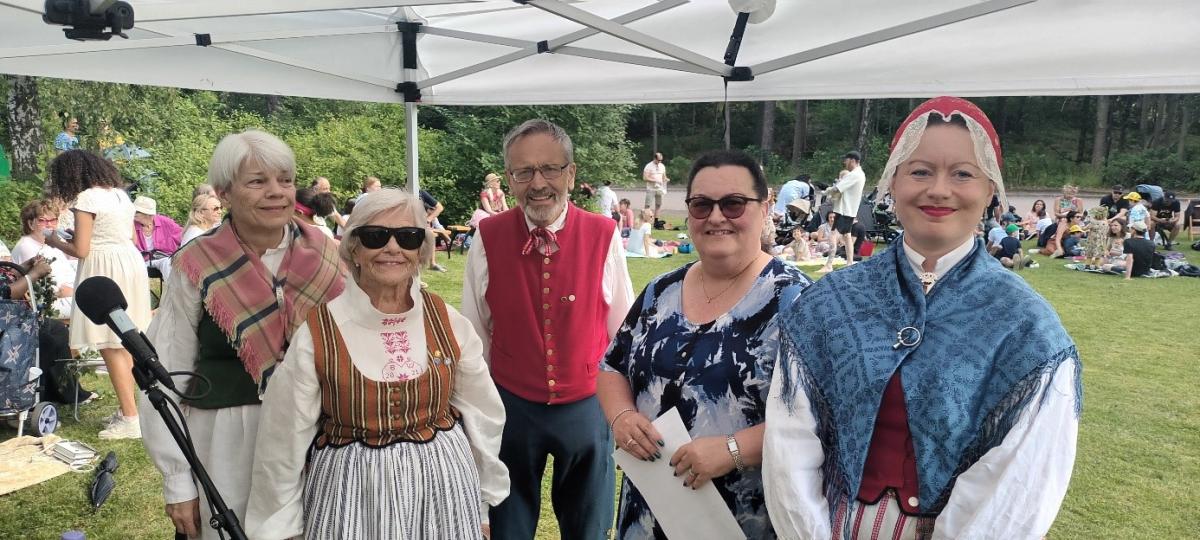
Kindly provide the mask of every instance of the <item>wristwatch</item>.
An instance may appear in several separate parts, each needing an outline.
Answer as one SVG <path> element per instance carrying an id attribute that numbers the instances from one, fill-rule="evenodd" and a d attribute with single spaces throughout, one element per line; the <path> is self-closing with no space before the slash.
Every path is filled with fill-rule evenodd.
<path id="1" fill-rule="evenodd" d="M 733 459 L 737 472 L 743 472 L 745 468 L 740 454 L 740 450 L 734 435 L 731 434 L 727 436 L 726 444 L 727 442 L 727 448 Z"/>

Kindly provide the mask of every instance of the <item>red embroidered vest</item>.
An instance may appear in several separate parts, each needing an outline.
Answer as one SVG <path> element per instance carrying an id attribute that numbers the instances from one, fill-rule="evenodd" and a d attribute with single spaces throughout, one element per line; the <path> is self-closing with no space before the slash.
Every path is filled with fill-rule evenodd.
<path id="1" fill-rule="evenodd" d="M 313 338 L 316 370 L 321 389 L 321 414 L 314 446 L 320 448 L 359 442 L 372 447 L 379 447 L 402 441 L 425 442 L 433 439 L 438 432 L 454 428 L 458 414 L 449 404 L 453 388 L 455 366 L 461 352 L 453 335 L 444 303 L 440 297 L 422 290 L 424 302 L 424 323 L 429 362 L 426 371 L 412 380 L 387 382 L 371 380 L 354 368 L 341 335 L 326 305 L 322 304 L 310 313 L 307 323 Z"/>
<path id="2" fill-rule="evenodd" d="M 606 324 L 609 307 L 603 297 L 602 284 L 605 261 L 616 226 L 610 218 L 588 213 L 568 204 L 564 227 L 556 233 L 559 250 L 549 256 L 534 252 L 520 255 L 530 235 L 523 212 L 516 208 L 481 221 L 479 226 L 485 243 L 489 279 L 485 299 L 491 311 L 492 325 L 490 363 L 492 375 L 497 384 L 513 394 L 530 401 L 551 404 L 571 403 L 594 395 L 599 362 L 609 343 Z"/>
<path id="3" fill-rule="evenodd" d="M 878 502 L 887 488 L 896 489 L 901 509 L 908 514 L 919 514 L 919 487 L 913 441 L 909 430 L 904 391 L 898 370 L 890 380 L 884 392 L 868 452 L 858 496 L 859 501 L 872 504 Z"/>

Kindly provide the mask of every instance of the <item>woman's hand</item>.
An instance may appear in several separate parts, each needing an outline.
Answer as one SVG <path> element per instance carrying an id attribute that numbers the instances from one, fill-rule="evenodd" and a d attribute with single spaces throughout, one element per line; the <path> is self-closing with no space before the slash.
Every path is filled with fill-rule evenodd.
<path id="1" fill-rule="evenodd" d="M 662 457 L 660 449 L 664 444 L 661 436 L 650 421 L 643 415 L 634 410 L 628 410 L 619 416 L 613 427 L 614 440 L 619 448 L 643 461 L 654 461 Z"/>
<path id="2" fill-rule="evenodd" d="M 180 503 L 166 504 L 165 509 L 166 515 L 171 519 L 176 531 L 183 533 L 190 537 L 198 537 L 200 534 L 200 523 L 199 500 L 200 499 L 196 498 L 191 500 Z"/>
<path id="3" fill-rule="evenodd" d="M 490 540 L 491 536 L 490 525 L 489 523 L 483 523 L 481 526 L 483 537 L 486 540 Z"/>
<path id="4" fill-rule="evenodd" d="M 26 262 L 25 266 L 27 267 L 26 275 L 31 281 L 36 281 L 50 274 L 51 270 L 49 262 L 45 259 L 39 256 Z"/>
<path id="5" fill-rule="evenodd" d="M 735 464 L 732 456 L 729 452 L 727 444 L 727 438 L 723 436 L 711 436 L 698 438 L 680 447 L 671 458 L 670 464 L 675 468 L 675 476 L 682 477 L 684 486 L 696 489 L 705 482 L 715 478 L 723 476 L 735 469 Z"/>

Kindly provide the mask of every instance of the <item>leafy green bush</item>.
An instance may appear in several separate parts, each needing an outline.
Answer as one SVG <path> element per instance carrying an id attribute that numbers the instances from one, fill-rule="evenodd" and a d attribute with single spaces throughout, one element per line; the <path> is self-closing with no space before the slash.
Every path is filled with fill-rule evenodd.
<path id="1" fill-rule="evenodd" d="M 11 250 L 15 243 L 22 235 L 21 226 L 19 218 L 21 208 L 29 202 L 42 196 L 42 186 L 35 182 L 7 181 L 0 183 L 0 215 L 8 217 L 0 221 L 0 237 Z"/>
<path id="2" fill-rule="evenodd" d="M 1106 183 L 1129 186 L 1143 183 L 1160 185 L 1164 188 L 1185 191 L 1200 191 L 1200 167 L 1197 163 L 1181 160 L 1177 154 L 1166 149 L 1153 149 L 1144 152 L 1118 154 L 1110 158 L 1103 172 L 1103 178 Z"/>

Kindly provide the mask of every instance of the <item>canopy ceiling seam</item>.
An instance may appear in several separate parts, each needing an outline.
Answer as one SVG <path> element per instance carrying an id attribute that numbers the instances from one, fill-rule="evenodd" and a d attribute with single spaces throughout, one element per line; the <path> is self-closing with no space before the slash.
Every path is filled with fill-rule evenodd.
<path id="1" fill-rule="evenodd" d="M 422 80 L 416 82 L 416 89 L 422 90 L 442 84 L 539 54 L 538 43 L 545 43 L 550 52 L 574 42 L 602 33 L 599 29 L 588 27 L 571 32 L 560 37 L 540 42 L 532 43 L 526 48 Z M 661 13 L 688 3 L 688 0 L 663 0 L 615 17 L 610 21 L 619 24 L 626 24 Z M 440 34 L 449 37 L 455 37 L 472 41 L 470 37 L 456 35 Z M 427 33 L 431 27 L 423 25 L 420 31 Z"/>
<path id="2" fill-rule="evenodd" d="M 868 33 L 760 63 L 750 67 L 755 75 L 763 75 L 771 72 L 899 38 L 911 35 L 1028 4 L 1034 3 L 1039 0 L 988 0 L 980 3 Z"/>

